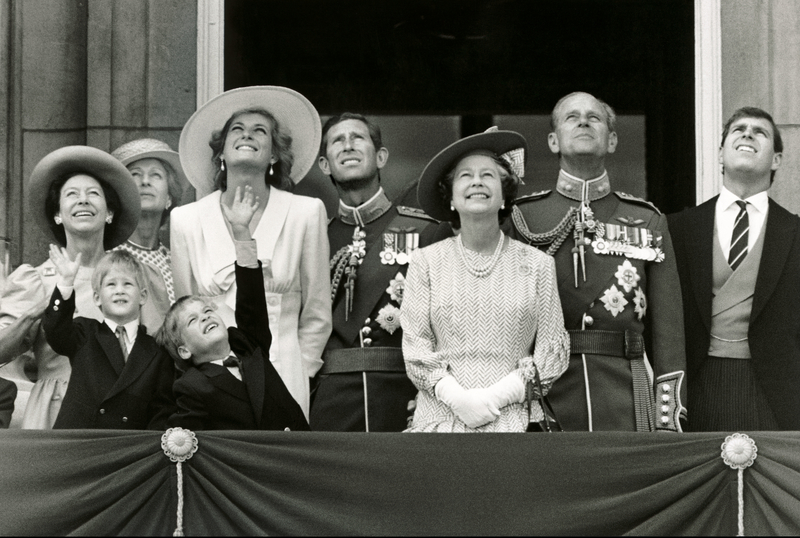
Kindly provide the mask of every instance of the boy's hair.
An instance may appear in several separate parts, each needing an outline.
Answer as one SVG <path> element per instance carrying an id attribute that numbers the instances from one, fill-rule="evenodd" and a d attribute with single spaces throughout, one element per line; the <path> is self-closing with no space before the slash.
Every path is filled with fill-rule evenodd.
<path id="1" fill-rule="evenodd" d="M 92 290 L 98 294 L 104 279 L 113 268 L 119 268 L 125 270 L 134 276 L 138 286 L 142 289 L 146 289 L 146 282 L 143 267 L 137 258 L 132 254 L 125 250 L 121 249 L 106 253 L 101 259 L 96 267 L 92 276 Z"/>
<path id="2" fill-rule="evenodd" d="M 157 343 L 167 351 L 172 358 L 179 371 L 185 372 L 191 364 L 181 358 L 178 352 L 178 348 L 185 343 L 179 325 L 179 321 L 180 315 L 184 310 L 188 304 L 195 301 L 214 306 L 212 302 L 206 301 L 203 297 L 195 295 L 187 295 L 180 298 L 172 305 L 166 314 L 162 325 L 154 336 Z"/>

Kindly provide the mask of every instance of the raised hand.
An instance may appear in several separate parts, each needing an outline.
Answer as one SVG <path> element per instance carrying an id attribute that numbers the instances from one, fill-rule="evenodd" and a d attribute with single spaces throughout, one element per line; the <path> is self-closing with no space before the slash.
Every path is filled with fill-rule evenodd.
<path id="1" fill-rule="evenodd" d="M 73 262 L 65 248 L 50 244 L 49 256 L 55 267 L 60 277 L 60 285 L 72 287 L 80 265 L 81 257 L 80 251 Z"/>
<path id="2" fill-rule="evenodd" d="M 249 229 L 249 225 L 259 206 L 259 198 L 254 195 L 252 187 L 248 185 L 243 189 L 237 185 L 234 195 L 234 199 L 230 207 L 226 206 L 223 202 L 221 206 L 224 214 L 234 231 L 237 227 L 241 227 Z"/>

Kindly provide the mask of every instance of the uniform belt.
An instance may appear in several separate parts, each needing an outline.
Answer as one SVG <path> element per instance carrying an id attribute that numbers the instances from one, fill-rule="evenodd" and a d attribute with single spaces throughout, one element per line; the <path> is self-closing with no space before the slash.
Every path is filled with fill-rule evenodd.
<path id="1" fill-rule="evenodd" d="M 385 347 L 375 347 L 373 348 L 357 348 L 328 350 L 323 355 L 324 363 L 319 373 L 324 375 L 357 372 L 391 372 L 406 373 L 405 366 L 401 348 Z"/>
<path id="2" fill-rule="evenodd" d="M 570 330 L 570 354 L 589 354 L 613 356 L 635 360 L 644 358 L 644 340 L 641 334 L 631 330 L 621 331 L 589 330 Z"/>

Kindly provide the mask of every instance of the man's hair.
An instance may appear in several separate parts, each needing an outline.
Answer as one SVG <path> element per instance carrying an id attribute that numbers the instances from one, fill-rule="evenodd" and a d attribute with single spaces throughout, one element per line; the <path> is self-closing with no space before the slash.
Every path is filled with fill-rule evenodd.
<path id="1" fill-rule="evenodd" d="M 506 219 L 512 212 L 517 195 L 520 181 L 518 177 L 513 171 L 509 163 L 504 159 L 491 152 L 481 151 L 476 154 L 488 156 L 496 163 L 500 172 L 501 188 L 505 207 L 498 211 L 498 220 L 501 225 Z M 466 157 L 476 153 L 470 153 L 458 158 L 447 172 L 438 182 L 439 193 L 442 202 L 446 207 L 450 205 L 452 198 L 452 191 L 456 168 L 459 162 Z M 451 209 L 448 219 L 454 229 L 461 228 L 460 216 L 457 211 Z"/>
<path id="2" fill-rule="evenodd" d="M 380 127 L 369 120 L 361 114 L 348 112 L 345 112 L 332 117 L 327 120 L 322 128 L 322 132 L 319 156 L 325 157 L 327 148 L 327 134 L 331 128 L 340 123 L 347 120 L 355 120 L 360 121 L 366 125 L 368 129 L 370 137 L 376 151 L 383 147 L 382 138 Z"/>
<path id="3" fill-rule="evenodd" d="M 577 95 L 584 94 L 594 98 L 602 107 L 606 115 L 606 122 L 609 132 L 616 132 L 616 113 L 612 107 L 602 100 L 587 92 L 577 91 L 569 94 L 563 97 L 557 102 L 552 111 L 550 121 L 551 131 L 555 131 L 558 122 L 557 113 L 559 109 L 567 99 Z"/>
<path id="4" fill-rule="evenodd" d="M 92 288 L 95 293 L 99 293 L 102 286 L 103 281 L 110 271 L 115 268 L 121 270 L 134 277 L 140 289 L 146 289 L 146 281 L 142 265 L 134 255 L 124 249 L 120 249 L 106 253 L 101 259 L 95 269 L 92 276 Z"/>
<path id="5" fill-rule="evenodd" d="M 201 296 L 193 295 L 187 295 L 178 299 L 169 309 L 166 314 L 162 325 L 154 336 L 157 343 L 167 351 L 172 358 L 179 371 L 184 372 L 188 369 L 187 361 L 181 358 L 178 352 L 178 348 L 184 344 L 184 340 L 181 328 L 179 324 L 181 314 L 190 303 L 195 302 L 199 302 L 205 305 L 211 305 L 216 306 L 212 302 Z"/>
<path id="6" fill-rule="evenodd" d="M 734 122 L 743 118 L 758 118 L 767 120 L 773 128 L 773 149 L 775 153 L 783 153 L 783 146 L 782 137 L 778 127 L 769 113 L 757 107 L 751 107 L 747 106 L 737 109 L 724 125 L 721 141 L 720 148 L 722 148 L 729 133 L 731 127 Z M 771 170 L 770 182 L 773 183 L 776 170 Z"/>

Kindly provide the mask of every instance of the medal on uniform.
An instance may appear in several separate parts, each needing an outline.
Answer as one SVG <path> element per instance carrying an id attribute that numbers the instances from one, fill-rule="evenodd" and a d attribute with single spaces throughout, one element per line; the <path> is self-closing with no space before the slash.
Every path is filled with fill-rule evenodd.
<path id="1" fill-rule="evenodd" d="M 383 249 L 380 253 L 381 263 L 385 265 L 407 265 L 409 261 L 411 252 L 417 248 L 419 243 L 419 235 L 412 226 L 412 228 L 389 228 L 389 232 L 383 233 Z"/>
<path id="2" fill-rule="evenodd" d="M 664 261 L 664 253 L 662 249 L 662 236 L 654 233 L 650 229 L 605 223 L 605 237 L 596 239 L 591 243 L 595 253 L 602 255 L 622 255 L 628 258 L 656 262 Z"/>

